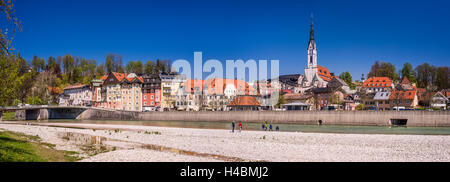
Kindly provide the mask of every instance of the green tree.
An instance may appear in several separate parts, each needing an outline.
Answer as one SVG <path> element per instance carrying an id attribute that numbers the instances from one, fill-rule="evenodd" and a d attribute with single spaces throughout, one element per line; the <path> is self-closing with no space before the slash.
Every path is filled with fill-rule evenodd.
<path id="1" fill-rule="evenodd" d="M 450 88 L 450 67 L 446 66 L 442 67 L 438 67 L 436 73 L 436 85 L 439 90 L 444 89 Z"/>
<path id="2" fill-rule="evenodd" d="M 351 89 L 354 89 L 354 86 L 352 82 L 352 78 L 351 74 L 347 71 L 342 73 L 339 75 L 339 78 L 346 82 Z"/>
<path id="3" fill-rule="evenodd" d="M 72 79 L 71 83 L 73 84 L 75 83 L 79 83 L 83 82 L 83 70 L 81 66 L 77 66 L 73 71 L 72 75 Z"/>
<path id="4" fill-rule="evenodd" d="M 4 55 L 0 55 L 0 106 L 5 106 L 12 105 L 15 98 L 16 99 L 17 98 L 17 94 L 23 82 L 23 80 L 19 75 L 20 62 L 16 60 L 18 59 L 13 55 L 9 56 Z"/>
<path id="5" fill-rule="evenodd" d="M 394 81 L 398 81 L 399 79 L 399 75 L 396 73 L 396 69 L 394 65 L 393 64 L 381 61 L 377 61 L 373 64 L 375 65 L 372 65 L 371 70 L 368 74 L 368 78 L 371 77 L 388 77 L 392 80 Z"/>
<path id="6" fill-rule="evenodd" d="M 71 77 L 71 73 L 74 67 L 74 58 L 69 54 L 68 54 L 64 56 L 62 60 L 63 64 L 63 73 L 69 76 L 69 78 Z"/>
<path id="7" fill-rule="evenodd" d="M 433 66 L 428 64 L 428 63 L 424 63 L 418 66 L 417 66 L 415 70 L 416 70 L 417 78 L 416 76 L 418 87 L 423 88 L 430 88 L 435 83 L 436 75 L 436 68 Z"/>
<path id="8" fill-rule="evenodd" d="M 9 51 L 14 50 L 11 45 L 14 35 L 16 31 L 21 31 L 22 27 L 20 22 L 15 16 L 14 3 L 10 0 L 0 0 L 0 13 L 1 17 L 0 22 L 2 22 L 2 25 L 0 27 L 0 55 L 10 56 L 9 55 Z M 8 30 L 12 31 L 13 32 L 8 32 Z M 2 18 L 6 18 L 6 20 L 4 19 Z"/>
<path id="9" fill-rule="evenodd" d="M 42 58 L 37 57 L 39 56 L 34 55 L 32 61 L 32 66 L 34 71 L 39 72 L 43 71 L 45 68 L 45 60 Z"/>
<path id="10" fill-rule="evenodd" d="M 107 72 L 117 72 L 124 73 L 125 71 L 125 69 L 123 67 L 122 56 L 110 53 L 110 54 L 107 55 L 105 64 Z"/>
<path id="11" fill-rule="evenodd" d="M 141 61 L 129 61 L 126 66 L 126 71 L 127 73 L 131 73 L 142 74 L 144 72 L 143 69 L 143 65 Z"/>
<path id="12" fill-rule="evenodd" d="M 56 65 L 56 59 L 51 56 L 48 58 L 47 65 L 47 71 L 49 71 L 55 73 Z"/>
<path id="13" fill-rule="evenodd" d="M 104 64 L 103 63 L 99 65 L 98 65 L 96 69 L 96 75 L 99 77 L 104 76 L 102 75 L 106 75 L 105 74 Z"/>
<path id="14" fill-rule="evenodd" d="M 37 96 L 31 96 L 27 97 L 27 102 L 25 103 L 32 105 L 43 105 L 47 104 L 47 103 L 43 101 Z"/>
<path id="15" fill-rule="evenodd" d="M 150 60 L 146 62 L 145 65 L 144 72 L 147 74 L 151 74 L 155 73 L 155 69 L 154 71 L 155 66 L 153 62 Z"/>
<path id="16" fill-rule="evenodd" d="M 411 64 L 407 62 L 407 63 L 404 64 L 402 69 L 401 72 L 402 78 L 405 77 L 409 78 L 408 79 L 411 83 L 415 83 L 417 82 L 416 79 L 416 74 Z"/>

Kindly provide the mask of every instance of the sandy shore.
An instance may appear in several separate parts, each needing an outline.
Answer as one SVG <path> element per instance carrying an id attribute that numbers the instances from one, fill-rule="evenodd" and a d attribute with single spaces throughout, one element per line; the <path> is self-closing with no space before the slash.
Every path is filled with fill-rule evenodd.
<path id="1" fill-rule="evenodd" d="M 82 161 L 446 161 L 450 161 L 450 136 L 428 135 L 395 135 L 365 134 L 338 134 L 316 133 L 276 132 L 252 131 L 245 131 L 232 133 L 228 130 L 208 129 L 176 128 L 145 126 L 122 125 L 86 124 L 54 123 L 38 123 L 39 125 L 28 125 L 0 122 L 1 129 L 39 136 L 45 142 L 55 144 L 57 149 L 81 152 L 82 156 L 84 151 L 80 146 L 80 142 L 67 139 L 64 134 L 73 133 L 91 137 L 94 136 L 103 138 L 101 143 L 110 149 L 95 155 L 84 154 Z"/>

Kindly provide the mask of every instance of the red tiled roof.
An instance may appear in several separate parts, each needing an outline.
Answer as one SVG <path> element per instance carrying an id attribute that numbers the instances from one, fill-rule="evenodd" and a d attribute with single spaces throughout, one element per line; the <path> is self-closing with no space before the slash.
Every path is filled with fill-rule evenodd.
<path id="1" fill-rule="evenodd" d="M 402 79 L 401 84 L 411 84 L 407 77 L 406 76 Z"/>
<path id="2" fill-rule="evenodd" d="M 212 79 L 206 80 L 204 84 L 206 84 L 208 89 L 208 94 L 215 94 L 219 95 L 223 94 L 227 84 L 231 83 L 234 84 L 235 87 L 238 92 L 238 96 L 239 94 L 244 95 L 249 95 L 250 91 L 251 88 L 249 87 L 248 83 L 242 80 L 225 79 L 221 78 L 216 78 Z M 221 88 L 220 85 L 215 85 L 218 84 L 221 82 L 222 86 Z"/>
<path id="3" fill-rule="evenodd" d="M 141 76 L 137 76 L 139 77 L 136 77 L 142 84 L 144 81 L 142 77 Z"/>
<path id="4" fill-rule="evenodd" d="M 298 100 L 307 99 L 313 97 L 313 95 L 312 94 L 308 94 L 294 93 L 286 93 L 288 94 L 284 94 L 283 96 L 285 100 Z"/>
<path id="5" fill-rule="evenodd" d="M 107 79 L 108 75 L 105 75 L 101 77 L 101 80 L 105 81 Z"/>
<path id="6" fill-rule="evenodd" d="M 199 87 L 201 91 L 203 88 L 203 86 L 204 80 L 196 80 L 188 79 L 190 80 L 186 80 L 183 84 L 184 87 L 186 92 L 194 92 L 195 87 Z M 190 88 L 189 86 L 190 83 Z"/>
<path id="7" fill-rule="evenodd" d="M 398 90 L 391 92 L 391 94 L 389 98 L 391 100 L 413 100 L 416 94 L 416 90 L 406 91 L 401 91 Z"/>
<path id="8" fill-rule="evenodd" d="M 363 83 L 362 87 L 366 88 L 369 87 L 369 88 L 376 87 L 391 87 L 392 83 L 392 81 L 387 77 L 370 77 Z"/>
<path id="9" fill-rule="evenodd" d="M 120 83 L 125 77 L 126 79 L 127 74 L 125 73 L 112 72 L 113 74 Z"/>
<path id="10" fill-rule="evenodd" d="M 228 104 L 228 106 L 260 106 L 260 104 L 256 99 L 255 97 L 251 96 L 238 96 L 238 97 Z"/>
<path id="11" fill-rule="evenodd" d="M 319 75 L 323 80 L 328 82 L 331 81 L 332 77 L 329 70 L 328 69 L 328 68 L 318 65 L 317 64 L 317 69 L 318 67 L 317 71 Z"/>
<path id="12" fill-rule="evenodd" d="M 71 85 L 64 88 L 64 90 L 75 89 L 82 88 L 83 87 L 88 86 L 90 85 L 85 85 L 80 83 L 76 83 L 78 84 Z"/>

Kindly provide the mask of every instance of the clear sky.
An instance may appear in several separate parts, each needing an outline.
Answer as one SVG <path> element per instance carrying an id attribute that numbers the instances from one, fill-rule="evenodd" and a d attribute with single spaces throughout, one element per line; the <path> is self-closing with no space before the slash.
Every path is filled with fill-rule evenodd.
<path id="1" fill-rule="evenodd" d="M 400 70 L 404 62 L 411 62 L 414 67 L 425 62 L 438 66 L 449 66 L 450 58 L 450 1 L 445 0 L 401 1 L 363 1 L 287 0 L 218 0 L 210 1 L 188 0 L 184 1 L 170 0 L 153 1 L 147 0 L 15 0 L 16 16 L 22 21 L 23 31 L 15 35 L 14 48 L 24 56 L 29 62 L 35 54 L 46 59 L 50 56 L 61 56 L 68 54 L 104 62 L 108 52 L 122 55 L 125 63 L 131 60 L 146 60 L 167 59 L 171 60 L 186 59 L 193 62 L 193 51 L 202 51 L 204 60 L 213 58 L 225 62 L 226 59 L 280 59 L 280 74 L 303 73 L 306 62 L 306 52 L 309 35 L 311 13 L 314 13 L 315 35 L 318 51 L 318 64 L 328 68 L 336 74 L 349 70 L 355 80 L 360 79 L 362 73 L 367 74 L 372 64 L 377 60 L 390 61 Z"/>

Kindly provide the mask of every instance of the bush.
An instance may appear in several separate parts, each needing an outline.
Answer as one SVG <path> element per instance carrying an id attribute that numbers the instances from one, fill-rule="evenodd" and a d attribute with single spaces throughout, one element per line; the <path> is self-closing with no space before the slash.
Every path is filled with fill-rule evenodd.
<path id="1" fill-rule="evenodd" d="M 356 106 L 356 110 L 364 110 L 364 104 L 360 104 Z"/>
<path id="2" fill-rule="evenodd" d="M 26 103 L 32 105 L 44 105 L 47 104 L 38 97 L 39 96 L 33 96 L 35 97 L 28 96 L 27 101 Z"/>
<path id="3" fill-rule="evenodd" d="M 15 99 L 13 103 L 13 106 L 18 106 L 21 102 L 19 99 Z"/>

